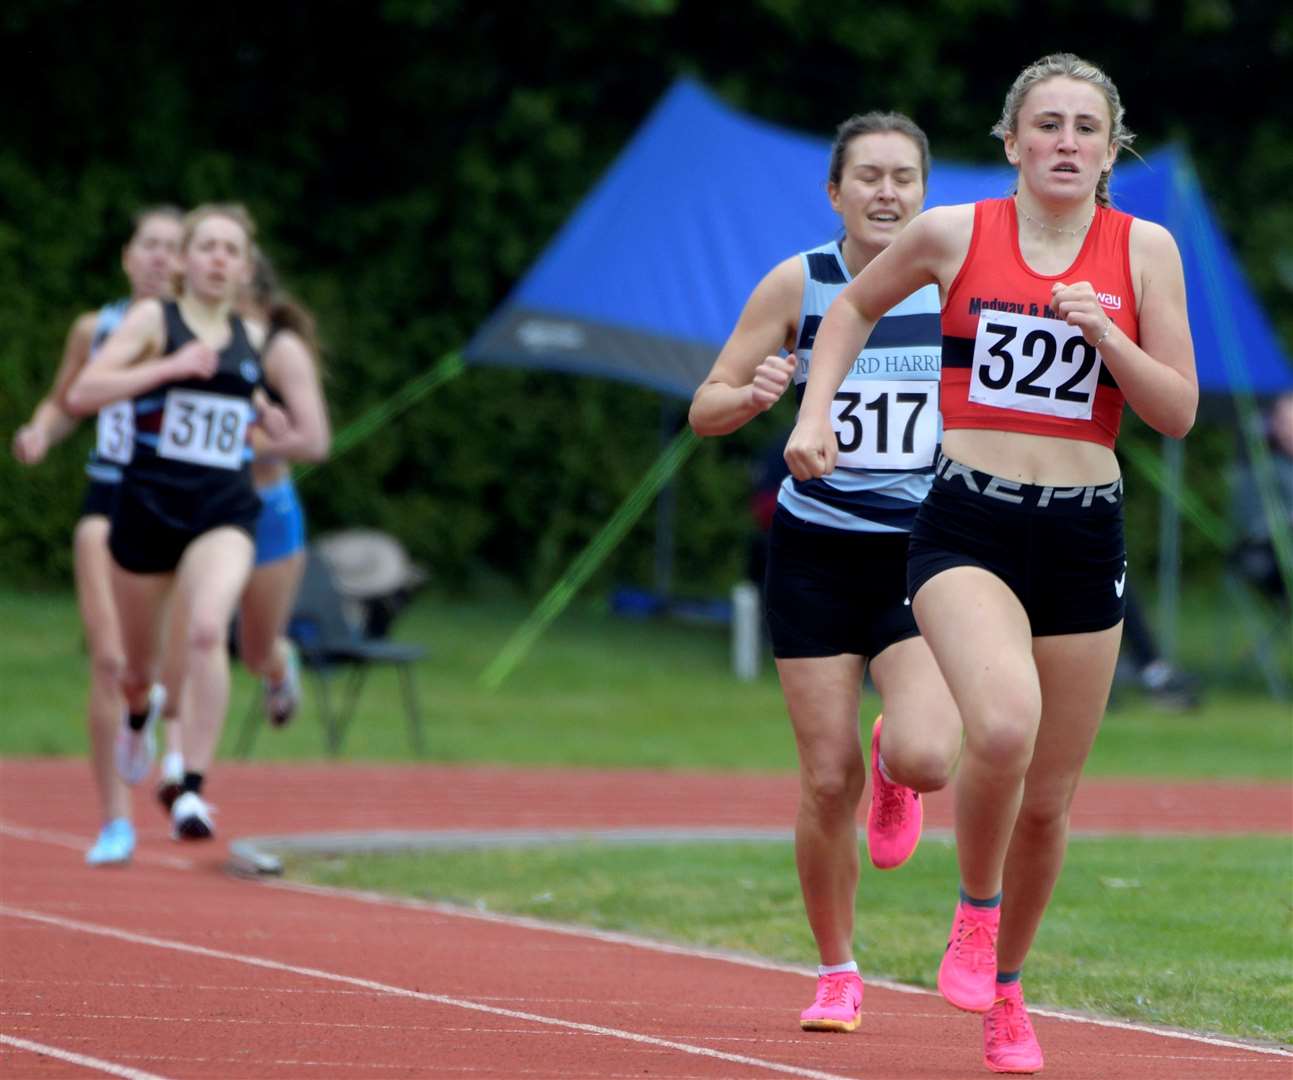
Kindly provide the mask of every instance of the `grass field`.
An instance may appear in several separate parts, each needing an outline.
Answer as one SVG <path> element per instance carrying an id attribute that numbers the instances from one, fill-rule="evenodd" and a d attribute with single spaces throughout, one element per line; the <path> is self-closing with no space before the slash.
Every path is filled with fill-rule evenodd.
<path id="1" fill-rule="evenodd" d="M 1030 1001 L 1134 1020 L 1268 1040 L 1293 1041 L 1292 846 L 1287 838 L 1079 840 L 1072 842 L 1063 876 L 1024 973 Z M 792 849 L 788 843 L 612 847 L 568 845 L 537 849 L 374 856 L 289 863 L 289 874 L 316 882 L 435 899 L 811 965 L 818 962 L 799 896 Z M 906 866 L 883 875 L 864 864 L 858 902 L 857 957 L 864 974 L 931 988 L 950 922 L 957 877 L 952 844 L 926 839 Z"/>
<path id="2" fill-rule="evenodd" d="M 397 625 L 397 637 L 424 643 L 430 652 L 417 674 L 430 759 L 437 761 L 762 770 L 794 769 L 794 750 L 772 664 L 752 683 L 739 683 L 731 676 L 725 627 L 623 619 L 590 604 L 575 607 L 558 620 L 497 693 L 484 692 L 476 680 L 529 610 L 511 598 L 458 602 L 427 595 Z M 1287 779 L 1293 766 L 1293 705 L 1271 701 L 1258 685 L 1212 686 L 1201 709 L 1188 713 L 1161 712 L 1134 689 L 1118 690 L 1092 757 L 1088 774 Z M 0 686 L 5 687 L 5 723 L 0 726 L 0 753 L 30 755 L 82 754 L 86 746 L 83 717 L 87 667 L 72 594 L 31 595 L 0 591 Z M 377 669 L 370 677 L 344 751 L 347 759 L 400 760 L 410 757 L 395 672 Z M 302 717 L 286 731 L 262 731 L 254 753 L 261 759 L 290 760 L 324 757 L 310 685 Z M 1195 636 L 1182 642 L 1215 661 L 1221 646 L 1235 650 L 1234 632 L 1217 615 L 1190 616 L 1184 624 Z M 256 690 L 238 665 L 223 751 L 227 754 Z M 867 695 L 864 716 L 879 708 L 875 695 Z"/>

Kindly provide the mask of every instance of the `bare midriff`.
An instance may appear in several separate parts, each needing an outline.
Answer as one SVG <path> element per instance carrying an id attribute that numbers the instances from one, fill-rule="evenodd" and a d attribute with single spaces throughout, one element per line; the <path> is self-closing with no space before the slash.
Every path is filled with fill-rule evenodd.
<path id="1" fill-rule="evenodd" d="M 948 457 L 961 464 L 1014 482 L 1045 486 L 1064 487 L 1108 484 L 1120 477 L 1120 468 L 1113 450 L 1098 443 L 1076 439 L 985 429 L 961 428 L 944 432 L 942 447 Z"/>

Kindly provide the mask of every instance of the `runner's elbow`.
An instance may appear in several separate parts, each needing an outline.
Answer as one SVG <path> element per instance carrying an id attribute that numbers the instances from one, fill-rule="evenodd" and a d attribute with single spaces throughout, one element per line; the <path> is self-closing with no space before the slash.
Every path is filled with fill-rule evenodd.
<path id="1" fill-rule="evenodd" d="M 60 401 L 56 403 L 67 415 L 77 418 L 81 418 L 91 415 L 96 411 L 92 397 L 87 393 L 85 387 L 78 382 L 67 388 Z"/>
<path id="2" fill-rule="evenodd" d="M 695 435 L 703 437 L 727 434 L 732 429 L 721 424 L 721 417 L 715 415 L 714 410 L 705 408 L 699 396 L 693 400 L 688 413 L 688 423 Z"/>
<path id="3" fill-rule="evenodd" d="M 1194 401 L 1183 404 L 1179 407 L 1168 411 L 1163 411 L 1160 415 L 1156 416 L 1151 424 L 1159 433 L 1174 439 L 1183 439 L 1194 426 L 1197 412 L 1197 396 Z"/>

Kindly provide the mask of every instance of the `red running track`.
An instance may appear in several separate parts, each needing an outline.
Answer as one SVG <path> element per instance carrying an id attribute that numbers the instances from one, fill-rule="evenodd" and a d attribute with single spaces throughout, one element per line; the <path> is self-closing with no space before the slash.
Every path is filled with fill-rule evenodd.
<path id="1" fill-rule="evenodd" d="M 812 984 L 800 971 L 452 910 L 237 879 L 225 874 L 226 839 L 250 835 L 371 829 L 662 826 L 784 827 L 794 818 L 794 777 L 425 767 L 222 765 L 213 778 L 221 842 L 195 846 L 170 843 L 161 814 L 140 805 L 141 845 L 131 868 L 93 871 L 81 865 L 92 808 L 84 762 L 3 760 L 0 764 L 0 1076 L 299 1077 L 611 1078 L 856 1077 L 908 1080 L 989 1076 L 980 1061 L 979 1020 L 946 1007 L 936 996 L 868 985 L 863 1029 L 846 1037 L 801 1034 L 794 1019 Z M 1293 1076 L 1293 1057 L 1237 1043 L 1043 1016 L 1036 1021 L 1051 1078 L 1267 1079 Z M 1293 797 L 1283 786 L 1111 784 L 1086 783 L 1075 806 L 1075 828 L 1118 831 L 1290 832 Z M 937 797 L 926 810 L 931 827 L 949 825 L 948 801 Z"/>

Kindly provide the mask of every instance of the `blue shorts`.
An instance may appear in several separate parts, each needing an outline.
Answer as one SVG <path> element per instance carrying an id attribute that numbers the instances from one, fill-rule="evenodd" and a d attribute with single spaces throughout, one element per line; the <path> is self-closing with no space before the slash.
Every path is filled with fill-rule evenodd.
<path id="1" fill-rule="evenodd" d="M 260 566 L 292 556 L 305 548 L 305 521 L 302 507 L 291 479 L 286 478 L 277 484 L 258 490 L 262 503 L 262 509 L 256 524 L 255 539 L 255 565 Z"/>

